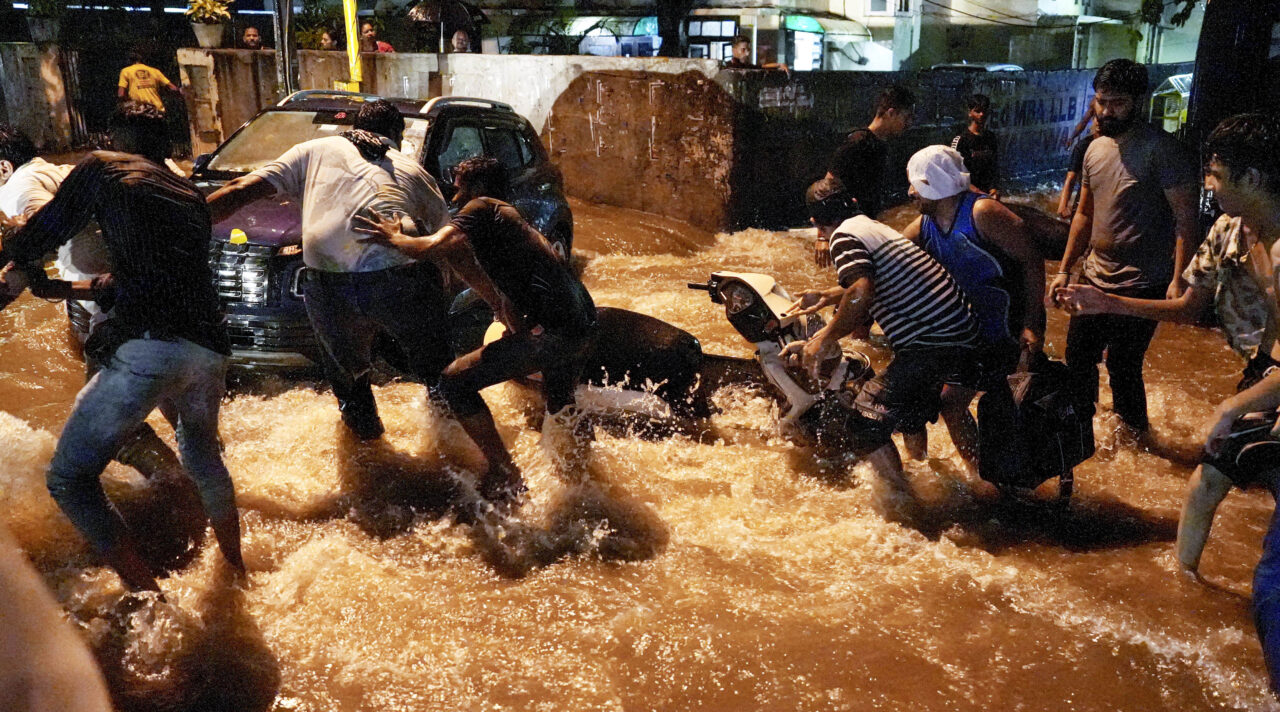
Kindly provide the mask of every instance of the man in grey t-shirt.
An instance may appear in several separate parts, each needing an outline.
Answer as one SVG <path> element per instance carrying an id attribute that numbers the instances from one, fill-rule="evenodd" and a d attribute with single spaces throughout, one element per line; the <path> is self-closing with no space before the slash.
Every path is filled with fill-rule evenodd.
<path id="1" fill-rule="evenodd" d="M 1083 281 L 1111 294 L 1148 299 L 1177 296 L 1185 287 L 1181 275 L 1198 245 L 1196 209 L 1198 177 L 1193 159 L 1172 136 L 1143 122 L 1140 116 L 1148 83 L 1146 67 L 1124 58 L 1104 64 L 1093 80 L 1099 134 L 1085 155 L 1080 198 L 1061 265 L 1046 294 L 1046 306 L 1055 302 L 1078 260 L 1089 250 L 1083 271 Z M 1115 411 L 1128 426 L 1141 433 L 1149 427 L 1142 370 L 1146 350 L 1155 331 L 1156 322 L 1135 317 L 1112 315 L 1080 315 L 1070 318 L 1065 355 L 1082 408 L 1097 401 L 1098 383 L 1097 365 L 1105 351 Z"/>
<path id="2" fill-rule="evenodd" d="M 409 229 L 426 234 L 441 228 L 448 219 L 447 207 L 432 177 L 411 158 L 395 150 L 404 132 L 404 119 L 392 103 L 382 99 L 362 105 L 351 131 L 298 144 L 274 161 L 212 193 L 208 200 L 216 222 L 232 214 L 239 206 L 277 192 L 302 201 L 303 259 L 307 269 L 303 292 L 308 316 L 324 353 L 326 373 L 337 397 L 343 421 L 360 439 L 375 439 L 384 432 L 370 385 L 372 346 L 380 333 L 389 334 L 401 350 L 400 357 L 412 375 L 432 388 L 451 359 L 447 325 L 447 301 L 439 269 L 430 261 L 416 261 L 391 248 L 359 240 L 352 223 L 356 215 L 371 209 L 396 217 Z"/>

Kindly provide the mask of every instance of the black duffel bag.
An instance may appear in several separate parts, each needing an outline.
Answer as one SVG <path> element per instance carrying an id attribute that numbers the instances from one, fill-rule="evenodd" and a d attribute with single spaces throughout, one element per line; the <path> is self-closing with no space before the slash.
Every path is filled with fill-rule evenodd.
<path id="1" fill-rule="evenodd" d="M 1018 413 L 1020 434 L 1025 448 L 1026 464 L 1012 481 L 994 482 L 1001 487 L 1033 488 L 1050 479 L 1059 477 L 1059 496 L 1069 497 L 1071 493 L 1073 468 L 1093 455 L 1095 451 L 1091 412 L 1080 407 L 1072 396 L 1069 371 L 1064 363 L 1051 360 L 1041 353 L 1031 359 L 1027 369 L 1010 375 L 1008 381 Z M 1020 435 L 991 427 L 983 428 L 984 403 L 990 411 L 990 403 L 985 394 L 978 404 L 979 439 L 993 443 Z M 987 418 L 988 422 L 999 419 Z"/>

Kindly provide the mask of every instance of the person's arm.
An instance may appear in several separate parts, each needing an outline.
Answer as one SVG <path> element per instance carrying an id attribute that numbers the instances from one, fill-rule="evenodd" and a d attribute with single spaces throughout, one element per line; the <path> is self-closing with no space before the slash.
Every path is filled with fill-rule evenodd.
<path id="1" fill-rule="evenodd" d="M 1036 353 L 1042 349 L 1046 322 L 1045 306 L 1040 291 L 1040 285 L 1045 284 L 1044 262 L 1036 251 L 1021 219 L 996 200 L 980 200 L 974 210 L 975 223 L 981 235 L 990 240 L 1017 261 L 1022 271 L 1024 308 L 1024 321 L 1019 341 L 1029 352 Z"/>
<path id="2" fill-rule="evenodd" d="M 257 200 L 275 195 L 277 191 L 274 185 L 260 175 L 250 174 L 234 179 L 209 195 L 206 199 L 214 224 L 225 219 L 242 207 Z"/>
<path id="3" fill-rule="evenodd" d="M 1064 219 L 1072 218 L 1072 212 L 1070 207 L 1072 194 L 1077 178 L 1077 173 L 1074 171 L 1068 171 L 1064 180 L 1063 186 L 1057 208 L 1057 215 Z"/>
<path id="4" fill-rule="evenodd" d="M 124 100 L 126 93 L 126 87 L 122 86 L 118 87 L 117 96 L 118 100 Z"/>
<path id="5" fill-rule="evenodd" d="M 919 216 L 909 224 L 901 233 L 902 237 L 911 242 L 918 244 L 921 232 L 923 216 Z"/>
<path id="6" fill-rule="evenodd" d="M 479 264 L 464 235 L 464 240 L 451 242 L 452 247 L 443 251 L 443 256 L 448 265 L 490 306 L 496 316 L 507 328 L 510 333 L 517 333 L 524 330 L 524 322 L 507 296 L 501 292 L 489 276 Z M 445 226 L 459 233 L 456 227 Z"/>
<path id="7" fill-rule="evenodd" d="M 1163 190 L 1173 212 L 1175 224 L 1174 276 L 1166 292 L 1167 298 L 1176 298 L 1186 289 L 1187 285 L 1182 274 L 1199 246 L 1197 202 L 1199 197 L 1196 184 L 1186 184 Z"/>
<path id="8" fill-rule="evenodd" d="M 1175 299 L 1144 299 L 1108 294 L 1090 285 L 1075 284 L 1066 286 L 1062 292 L 1062 300 L 1076 314 L 1115 314 L 1176 323 L 1195 324 L 1213 299 L 1212 290 L 1192 284 Z"/>
<path id="9" fill-rule="evenodd" d="M 1205 450 L 1210 454 L 1216 453 L 1237 419 L 1247 413 L 1275 411 L 1280 408 L 1280 371 L 1275 371 L 1256 384 L 1224 400 L 1216 409 L 1212 417 L 1213 424 L 1205 444 Z M 1271 353 L 1274 358 L 1280 350 L 1280 341 Z"/>
<path id="10" fill-rule="evenodd" d="M 1189 482 L 1177 529 L 1176 552 L 1178 561 L 1184 570 L 1194 574 L 1198 569 L 1202 553 L 1208 537 L 1216 510 L 1231 489 L 1231 481 L 1213 466 L 1200 466 L 1193 474 Z"/>
<path id="11" fill-rule="evenodd" d="M 383 245 L 397 250 L 414 259 L 439 259 L 446 260 L 450 254 L 456 255 L 455 250 L 461 245 L 470 251 L 466 234 L 451 223 L 432 234 L 420 237 L 407 235 L 402 232 L 400 221 L 393 217 L 387 217 L 369 208 L 371 216 L 357 215 L 353 217 L 353 228 L 356 232 L 369 235 L 359 241 Z"/>
<path id="12" fill-rule="evenodd" d="M 1070 146 L 1095 117 L 1094 105 L 1091 99 L 1085 113 L 1078 123 L 1077 123 L 1064 143 L 1065 146 Z"/>
<path id="13" fill-rule="evenodd" d="M 1070 227 L 1066 248 L 1057 273 L 1047 289 L 1044 300 L 1045 307 L 1054 306 L 1058 291 L 1069 284 L 1070 274 L 1077 261 L 1085 254 L 1091 238 L 1093 215 L 1093 199 L 1088 185 L 1082 183 L 1078 206 Z"/>
<path id="14" fill-rule="evenodd" d="M 874 293 L 874 280 L 869 276 L 862 276 L 853 281 L 847 289 L 841 289 L 840 300 L 833 318 L 808 340 L 792 342 L 782 352 L 783 358 L 799 358 L 803 366 L 810 370 L 810 375 L 817 379 L 817 371 L 827 354 L 838 347 L 838 340 L 850 335 L 866 336 L 870 306 Z"/>

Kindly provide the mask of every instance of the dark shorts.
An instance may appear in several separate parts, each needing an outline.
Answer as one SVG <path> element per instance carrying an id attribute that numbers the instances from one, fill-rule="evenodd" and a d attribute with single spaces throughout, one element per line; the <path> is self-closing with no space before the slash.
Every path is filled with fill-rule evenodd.
<path id="1" fill-rule="evenodd" d="M 1255 426 L 1239 434 L 1228 437 L 1215 455 L 1204 455 L 1203 463 L 1213 467 L 1229 478 L 1238 487 L 1244 489 L 1260 484 L 1259 476 L 1273 468 L 1263 463 L 1271 463 L 1275 458 L 1269 455 L 1258 457 L 1263 453 L 1275 452 L 1275 449 L 1262 450 L 1251 447 L 1249 452 L 1242 452 L 1252 444 L 1270 441 L 1269 428 L 1261 429 Z M 1280 363 L 1264 354 L 1259 354 L 1249 361 L 1237 386 L 1237 393 L 1251 387 L 1280 367 Z"/>
<path id="2" fill-rule="evenodd" d="M 864 386 L 855 400 L 855 406 L 861 415 L 887 428 L 909 433 L 922 431 L 927 423 L 936 419 L 940 408 L 939 391 L 944 384 L 953 384 L 976 388 L 981 379 L 981 370 L 978 365 L 978 349 L 958 347 L 940 347 L 936 348 L 910 349 L 898 352 L 887 368 Z"/>

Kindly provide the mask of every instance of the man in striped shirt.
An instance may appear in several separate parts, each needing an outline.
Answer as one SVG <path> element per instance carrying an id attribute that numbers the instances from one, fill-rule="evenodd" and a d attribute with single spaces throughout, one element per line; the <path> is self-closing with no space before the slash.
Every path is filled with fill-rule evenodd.
<path id="1" fill-rule="evenodd" d="M 828 352 L 838 348 L 838 340 L 849 335 L 865 339 L 873 321 L 879 324 L 894 351 L 894 359 L 884 371 L 863 387 L 854 404 L 862 421 L 853 425 L 854 454 L 865 457 L 882 477 L 909 497 L 910 491 L 903 474 L 901 459 L 891 439 L 892 431 L 918 432 L 937 415 L 937 392 L 944 383 L 973 383 L 979 343 L 978 323 L 965 296 L 946 270 L 925 252 L 892 229 L 862 214 L 839 180 L 829 176 L 811 185 L 806 196 L 811 221 L 828 242 L 839 282 L 838 288 L 805 292 L 791 308 L 791 313 L 811 313 L 831 304 L 837 305 L 834 318 L 808 341 L 790 344 L 784 353 L 801 360 L 806 368 L 816 369 Z"/>

